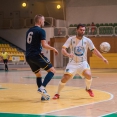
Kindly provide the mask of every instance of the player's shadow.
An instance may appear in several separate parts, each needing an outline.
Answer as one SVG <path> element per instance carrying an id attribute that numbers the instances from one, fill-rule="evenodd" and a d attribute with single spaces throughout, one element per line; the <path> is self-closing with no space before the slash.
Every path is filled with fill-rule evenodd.
<path id="1" fill-rule="evenodd" d="M 15 102 L 19 103 L 23 102 L 30 103 L 28 102 L 33 103 L 41 102 L 40 98 L 27 99 L 14 97 L 9 97 L 7 98 L 6 96 L 5 100 L 0 101 L 0 103 L 17 103 Z"/>

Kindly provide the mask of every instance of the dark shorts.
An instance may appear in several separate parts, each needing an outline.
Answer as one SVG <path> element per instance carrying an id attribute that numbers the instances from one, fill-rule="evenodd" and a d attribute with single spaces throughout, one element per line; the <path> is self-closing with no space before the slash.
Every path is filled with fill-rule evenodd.
<path id="1" fill-rule="evenodd" d="M 37 73 L 40 69 L 41 68 L 47 71 L 48 70 L 52 67 L 52 65 L 48 59 L 48 58 L 41 54 L 38 55 L 33 57 L 26 57 L 26 60 L 33 72 Z"/>
<path id="2" fill-rule="evenodd" d="M 8 59 L 3 59 L 4 64 L 7 63 L 8 63 Z"/>

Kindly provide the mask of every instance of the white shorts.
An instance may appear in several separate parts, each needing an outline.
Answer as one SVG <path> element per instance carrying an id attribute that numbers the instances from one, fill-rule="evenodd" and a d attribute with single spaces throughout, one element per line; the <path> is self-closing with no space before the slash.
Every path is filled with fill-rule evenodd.
<path id="1" fill-rule="evenodd" d="M 66 68 L 64 74 L 69 74 L 73 77 L 72 78 L 77 74 L 79 74 L 83 79 L 84 77 L 82 73 L 86 70 L 88 69 L 89 71 L 90 69 L 90 67 L 88 63 L 86 62 L 88 61 L 86 61 L 78 63 L 74 62 L 70 62 L 68 63 Z"/>

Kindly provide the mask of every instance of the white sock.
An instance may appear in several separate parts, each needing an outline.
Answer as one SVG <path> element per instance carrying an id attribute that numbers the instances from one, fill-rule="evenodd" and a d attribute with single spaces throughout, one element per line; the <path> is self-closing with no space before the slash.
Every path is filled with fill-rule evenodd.
<path id="1" fill-rule="evenodd" d="M 61 91 L 64 87 L 66 83 L 62 83 L 60 80 L 58 87 L 57 94 L 60 94 Z"/>
<path id="2" fill-rule="evenodd" d="M 85 81 L 87 90 L 90 89 L 92 81 L 92 79 L 89 80 L 85 78 Z"/>
<path id="3" fill-rule="evenodd" d="M 41 85 L 40 88 L 41 89 L 45 89 L 45 87 Z"/>

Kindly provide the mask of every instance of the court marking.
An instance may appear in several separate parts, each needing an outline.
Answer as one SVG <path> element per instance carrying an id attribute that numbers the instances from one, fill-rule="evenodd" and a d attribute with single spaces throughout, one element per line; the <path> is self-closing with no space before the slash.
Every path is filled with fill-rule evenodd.
<path id="1" fill-rule="evenodd" d="M 26 78 L 29 79 L 27 78 L 32 79 L 36 79 L 36 77 L 32 76 L 28 76 L 24 77 L 21 78 Z M 63 77 L 61 76 L 53 76 L 52 80 L 53 79 L 61 79 Z M 82 77 L 78 76 L 74 76 L 73 80 L 74 79 L 84 79 Z M 92 76 L 92 78 L 100 78 L 97 76 Z M 42 78 L 45 78 L 45 76 L 42 76 Z"/>
<path id="2" fill-rule="evenodd" d="M 107 114 L 105 114 L 98 117 L 105 117 L 111 115 L 116 113 L 116 117 L 117 115 L 117 111 L 112 112 Z M 110 116 L 110 117 L 111 117 L 112 116 Z"/>
<path id="3" fill-rule="evenodd" d="M 0 90 L 4 90 L 9 88 L 4 88 L 0 87 Z"/>
<path id="4" fill-rule="evenodd" d="M 50 111 L 50 112 L 43 113 L 40 115 L 49 114 L 49 113 L 58 112 L 58 111 L 64 111 L 64 110 L 73 109 L 73 108 L 82 107 L 82 106 L 92 105 L 92 104 L 100 103 L 100 102 L 106 102 L 106 101 L 112 100 L 114 96 L 113 96 L 113 94 L 111 94 L 112 93 L 106 92 L 106 91 L 101 91 L 101 92 L 104 92 L 110 94 L 111 98 L 107 100 L 104 100 L 104 101 L 99 101 L 99 102 L 90 103 L 90 104 L 84 104 L 84 105 L 80 105 L 80 106 L 73 106 L 74 107 L 64 108 L 64 109 L 59 109 L 60 110 Z M 100 91 L 100 90 L 97 90 L 97 91 Z M 81 89 L 82 87 L 80 87 Z M 96 90 L 96 89 L 95 90 Z"/>

